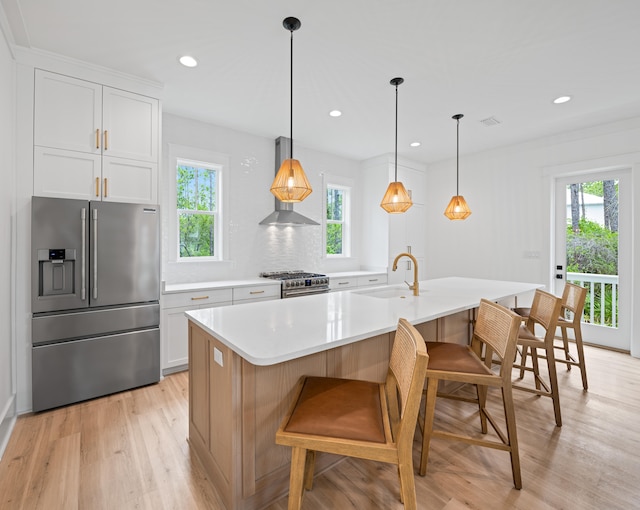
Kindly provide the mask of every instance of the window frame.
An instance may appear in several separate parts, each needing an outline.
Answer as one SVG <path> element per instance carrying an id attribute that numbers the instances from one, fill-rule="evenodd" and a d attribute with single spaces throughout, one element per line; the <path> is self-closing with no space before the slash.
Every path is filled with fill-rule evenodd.
<path id="1" fill-rule="evenodd" d="M 335 180 L 328 180 L 324 188 L 323 203 L 323 249 L 325 258 L 350 258 L 352 246 L 351 240 L 352 196 L 353 191 L 352 186 L 341 183 L 336 183 Z M 327 197 L 329 190 L 339 190 L 343 192 L 342 213 L 342 221 L 327 219 Z M 342 224 L 342 253 L 338 254 L 331 254 L 327 253 L 327 244 L 328 224 Z"/>
<path id="2" fill-rule="evenodd" d="M 227 201 L 226 176 L 229 166 L 229 160 L 228 156 L 203 149 L 173 144 L 169 144 L 169 191 L 167 212 L 169 232 L 167 237 L 168 249 L 168 262 L 187 264 L 199 262 L 207 262 L 214 263 L 228 260 L 228 250 L 227 245 L 228 229 L 224 222 Z M 216 211 L 214 215 L 214 256 L 198 257 L 183 257 L 180 253 L 180 242 L 179 217 L 182 209 L 178 209 L 177 198 L 177 171 L 179 163 L 181 164 L 214 170 L 216 174 Z M 199 214 L 210 213 L 207 211 L 195 211 L 183 210 Z"/>

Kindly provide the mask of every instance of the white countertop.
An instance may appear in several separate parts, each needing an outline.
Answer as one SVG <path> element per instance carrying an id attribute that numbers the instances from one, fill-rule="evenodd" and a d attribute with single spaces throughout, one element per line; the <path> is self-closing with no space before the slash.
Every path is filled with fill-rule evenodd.
<path id="1" fill-rule="evenodd" d="M 395 330 L 399 318 L 403 317 L 414 325 L 477 307 L 481 298 L 497 301 L 542 288 L 540 284 L 454 277 L 420 281 L 420 296 L 413 296 L 405 285 L 394 285 L 252 303 L 242 305 L 200 309 L 186 312 L 186 316 L 253 365 L 271 365 L 341 346 Z M 388 298 L 372 296 L 377 292 L 403 294 Z"/>

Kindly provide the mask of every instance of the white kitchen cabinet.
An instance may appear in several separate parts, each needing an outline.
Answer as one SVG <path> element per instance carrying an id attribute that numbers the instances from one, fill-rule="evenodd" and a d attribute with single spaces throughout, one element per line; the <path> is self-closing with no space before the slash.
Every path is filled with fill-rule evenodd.
<path id="1" fill-rule="evenodd" d="M 346 290 L 350 289 L 357 288 L 358 284 L 358 280 L 356 276 L 350 277 L 338 277 L 336 278 L 330 277 L 329 282 L 329 287 L 331 292 L 338 291 Z"/>
<path id="2" fill-rule="evenodd" d="M 185 369 L 188 364 L 188 321 L 184 313 L 189 310 L 228 305 L 232 305 L 232 289 L 221 289 L 165 294 L 162 297 L 161 326 L 161 341 L 162 349 L 161 364 L 164 375 L 176 371 Z"/>
<path id="3" fill-rule="evenodd" d="M 162 347 L 161 364 L 164 375 L 176 371 L 185 369 L 188 365 L 188 322 L 184 313 L 189 310 L 230 305 L 234 305 L 280 298 L 281 285 L 268 284 L 264 285 L 241 285 L 236 287 L 214 288 L 167 293 L 162 295 L 161 309 L 161 343 Z"/>
<path id="4" fill-rule="evenodd" d="M 330 292 L 354 289 L 362 287 L 381 285 L 385 285 L 387 282 L 387 275 L 383 273 L 359 274 L 355 273 L 347 276 L 339 276 L 335 277 L 331 276 L 329 281 L 330 285 Z"/>
<path id="5" fill-rule="evenodd" d="M 156 99 L 62 75 L 36 69 L 35 80 L 34 133 L 34 195 L 124 202 L 157 203 L 158 197 L 159 118 L 159 103 Z"/>
<path id="6" fill-rule="evenodd" d="M 375 275 L 358 276 L 357 283 L 358 281 L 358 287 L 362 287 L 379 285 L 383 285 L 387 284 L 387 274 L 373 274 Z"/>
<path id="7" fill-rule="evenodd" d="M 233 287 L 233 305 L 252 302 L 276 299 L 280 299 L 281 293 L 281 285 L 253 285 L 251 286 Z"/>

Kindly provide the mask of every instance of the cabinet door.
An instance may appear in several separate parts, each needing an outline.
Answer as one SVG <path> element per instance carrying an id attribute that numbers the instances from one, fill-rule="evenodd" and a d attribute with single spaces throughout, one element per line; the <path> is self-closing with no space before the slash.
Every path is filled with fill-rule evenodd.
<path id="1" fill-rule="evenodd" d="M 89 200 L 99 198 L 100 192 L 101 157 L 97 155 L 42 147 L 34 147 L 34 195 L 39 196 Z"/>
<path id="2" fill-rule="evenodd" d="M 103 93 L 103 155 L 157 163 L 158 156 L 158 125 L 159 105 L 158 100 L 144 96 L 104 86 Z"/>
<path id="3" fill-rule="evenodd" d="M 102 166 L 102 201 L 157 204 L 158 195 L 157 185 L 158 171 L 157 163 L 138 161 L 109 157 L 103 157 Z"/>
<path id="4" fill-rule="evenodd" d="M 94 83 L 36 69 L 35 80 L 34 131 L 34 145 L 48 147 L 78 151 L 85 153 L 100 154 L 101 150 L 100 141 L 100 136 L 96 136 L 96 130 L 100 130 L 102 125 L 102 86 Z"/>
<path id="5" fill-rule="evenodd" d="M 231 301 L 198 306 L 189 306 L 174 308 L 166 308 L 161 311 L 161 337 L 162 351 L 161 368 L 170 372 L 172 368 L 187 366 L 189 362 L 188 343 L 188 320 L 184 313 L 195 308 L 209 308 L 230 305 Z"/>
<path id="6" fill-rule="evenodd" d="M 191 308 L 185 307 L 183 308 L 163 309 L 161 329 L 162 336 L 165 340 L 163 343 L 163 356 L 162 369 L 168 369 L 181 366 L 188 364 L 188 320 L 183 313 Z"/>

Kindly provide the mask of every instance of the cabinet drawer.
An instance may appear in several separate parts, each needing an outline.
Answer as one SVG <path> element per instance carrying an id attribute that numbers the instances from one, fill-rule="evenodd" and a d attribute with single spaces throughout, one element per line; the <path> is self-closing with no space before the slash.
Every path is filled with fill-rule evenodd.
<path id="1" fill-rule="evenodd" d="M 350 288 L 354 288 L 358 286 L 358 282 L 357 277 L 352 277 L 350 278 L 334 278 L 330 279 L 330 290 L 335 291 L 344 290 Z"/>
<path id="2" fill-rule="evenodd" d="M 260 299 L 279 299 L 281 292 L 281 285 L 260 285 L 258 286 L 254 286 L 238 287 L 233 289 L 233 300 L 234 304 L 240 301 Z"/>
<path id="3" fill-rule="evenodd" d="M 232 301 L 232 289 L 207 289 L 209 290 L 183 292 L 179 293 L 166 294 L 162 296 L 162 309 L 180 307 L 200 307 L 204 305 L 225 303 L 230 305 Z"/>
<path id="4" fill-rule="evenodd" d="M 387 284 L 387 274 L 380 274 L 378 275 L 362 276 L 358 277 L 357 281 L 359 287 L 375 285 L 383 285 Z"/>

